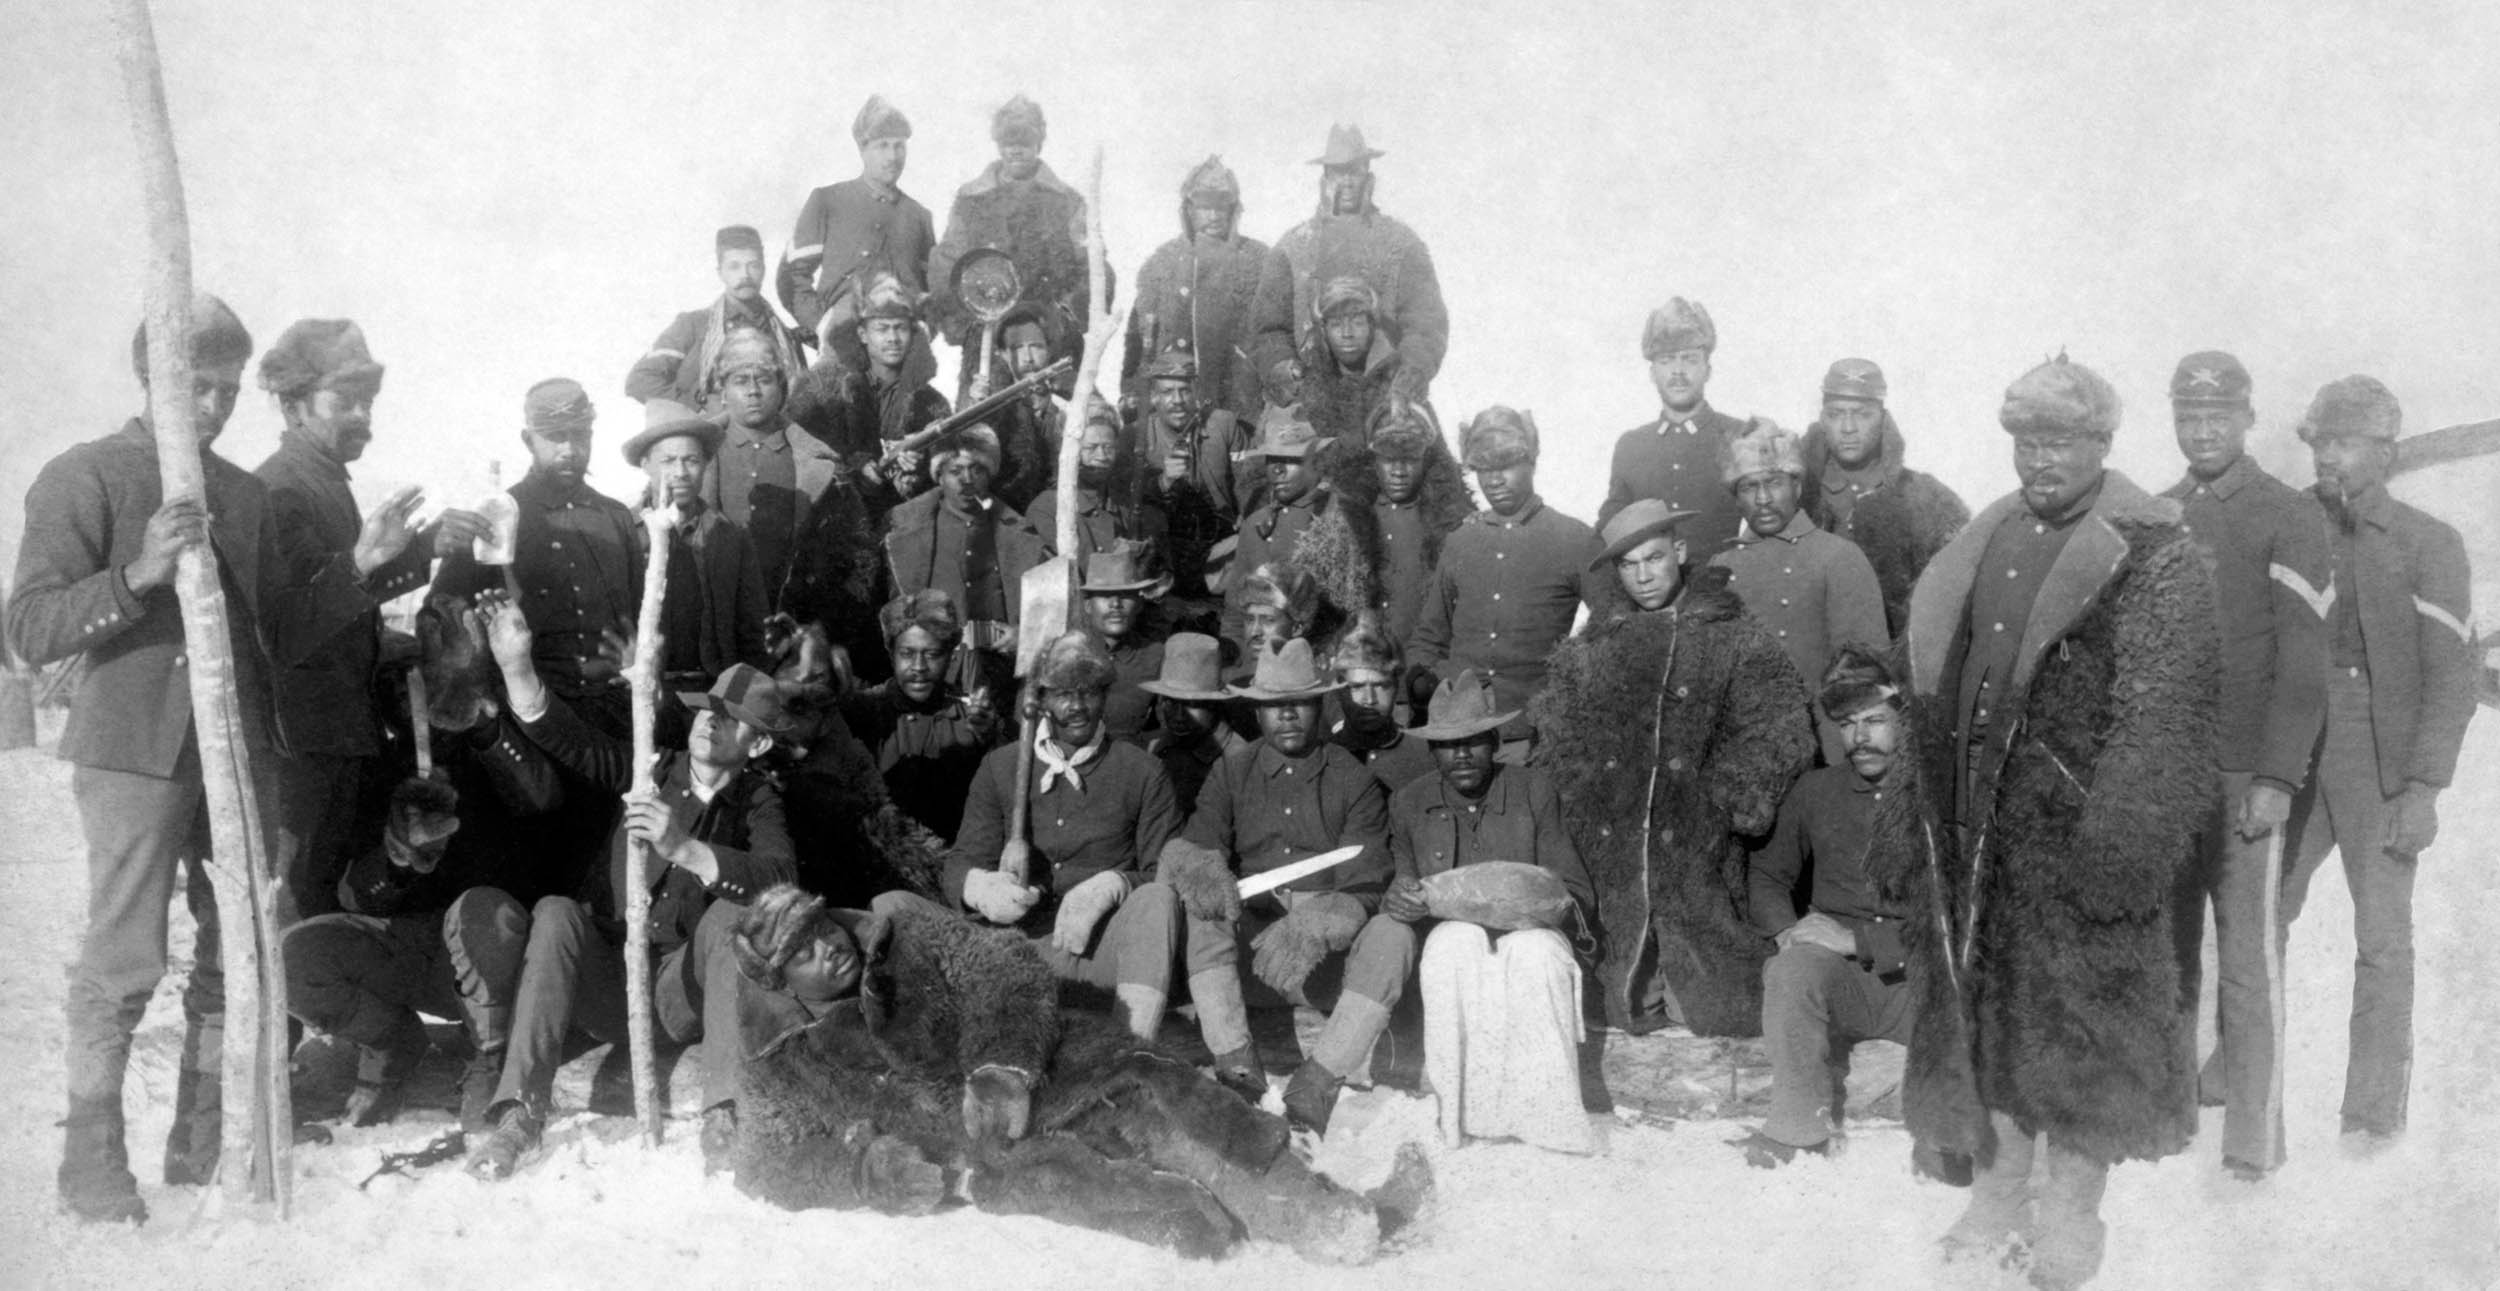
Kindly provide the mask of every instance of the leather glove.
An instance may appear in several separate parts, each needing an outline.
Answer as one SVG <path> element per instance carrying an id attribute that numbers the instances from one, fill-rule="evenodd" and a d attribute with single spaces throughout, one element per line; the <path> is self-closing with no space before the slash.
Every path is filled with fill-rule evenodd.
<path id="1" fill-rule="evenodd" d="M 1429 907 L 1420 881 L 1410 877 L 1401 876 L 1394 880 L 1384 895 L 1381 909 L 1382 913 L 1401 922 L 1415 923 L 1429 916 Z"/>
<path id="2" fill-rule="evenodd" d="M 975 869 L 964 875 L 963 898 L 964 905 L 989 923 L 1005 926 L 1014 925 L 1029 912 L 1039 897 L 1038 889 L 1025 886 L 999 871 L 991 869 Z"/>
<path id="3" fill-rule="evenodd" d="M 2263 837 L 2288 823 L 2291 806 L 2291 795 L 2276 785 L 2260 781 L 2251 783 L 2238 805 L 2235 826 L 2240 838 L 2252 841 Z"/>
<path id="4" fill-rule="evenodd" d="M 394 787 L 387 812 L 386 852 L 391 863 L 423 874 L 432 872 L 439 863 L 450 837 L 459 830 L 458 793 L 446 782 L 411 777 Z"/>
<path id="5" fill-rule="evenodd" d="M 1406 683 L 1409 701 L 1418 713 L 1428 711 L 1430 702 L 1440 686 L 1441 680 L 1436 672 L 1428 666 L 1418 666 L 1410 669 L 1407 674 Z"/>
<path id="6" fill-rule="evenodd" d="M 1237 921 L 1241 912 L 1239 885 L 1223 853 L 1175 837 L 1167 843 L 1159 859 L 1157 880 L 1172 888 L 1190 918 L 1230 924 Z"/>
<path id="7" fill-rule="evenodd" d="M 2415 859 L 2435 842 L 2438 830 L 2436 807 L 2437 789 L 2417 783 L 2410 783 L 2390 806 L 2384 848 L 2390 855 L 2407 860 Z"/>
<path id="8" fill-rule="evenodd" d="M 992 1065 L 979 1068 L 966 1080 L 962 1109 L 966 1131 L 976 1141 L 996 1136 L 1012 1141 L 1023 1137 L 1029 1125 L 1032 1078 L 1024 1072 L 1004 1066 Z"/>
<path id="9" fill-rule="evenodd" d="M 1092 941 L 1096 930 L 1127 896 L 1129 891 L 1126 879 L 1119 872 L 1105 871 L 1082 882 L 1063 897 L 1057 910 L 1053 941 L 1059 950 L 1072 956 L 1082 956 Z"/>

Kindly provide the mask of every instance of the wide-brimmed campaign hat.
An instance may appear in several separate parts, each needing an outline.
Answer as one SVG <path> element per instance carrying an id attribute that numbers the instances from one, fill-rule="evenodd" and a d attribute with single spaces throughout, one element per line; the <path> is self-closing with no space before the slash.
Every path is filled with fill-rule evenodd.
<path id="1" fill-rule="evenodd" d="M 718 712 L 733 717 L 768 734 L 784 734 L 794 728 L 796 722 L 787 709 L 786 697 L 779 683 L 757 668 L 740 662 L 723 672 L 707 693 L 679 692 L 679 698 L 690 710 Z"/>
<path id="2" fill-rule="evenodd" d="M 1228 686 L 1231 697 L 1259 704 L 1281 704 L 1315 700 L 1343 688 L 1343 684 L 1336 681 L 1321 670 L 1308 642 L 1298 637 L 1290 639 L 1273 651 L 1261 652 L 1249 685 Z"/>
<path id="3" fill-rule="evenodd" d="M 648 452 L 662 440 L 682 435 L 696 438 L 704 444 L 707 458 L 716 456 L 724 435 L 723 425 L 717 420 L 700 415 L 693 409 L 670 400 L 656 398 L 646 403 L 646 427 L 624 443 L 623 452 L 628 464 L 639 466 Z"/>
<path id="4" fill-rule="evenodd" d="M 1590 570 L 1600 570 L 1652 537 L 1672 531 L 1676 524 L 1696 514 L 1692 511 L 1674 509 L 1658 498 L 1642 498 L 1628 504 L 1605 524 L 1600 536 L 1604 546 L 1601 552 L 1590 564 Z"/>
<path id="5" fill-rule="evenodd" d="M 1387 154 L 1383 151 L 1369 147 L 1359 125 L 1342 123 L 1331 125 L 1325 149 L 1321 155 L 1310 160 L 1310 164 L 1326 167 L 1345 167 L 1363 164 Z"/>
<path id="6" fill-rule="evenodd" d="M 1519 716 L 1519 710 L 1498 711 L 1491 679 L 1470 668 L 1442 682 L 1430 700 L 1428 723 L 1411 728 L 1407 733 L 1427 741 L 1462 741 L 1509 724 Z"/>
<path id="7" fill-rule="evenodd" d="M 1148 599 L 1158 599 L 1170 590 L 1173 580 L 1170 574 L 1159 570 L 1160 563 L 1152 546 L 1133 539 L 1122 538 L 1084 557 L 1080 591 L 1086 594 L 1105 594 L 1136 593 Z"/>
<path id="8" fill-rule="evenodd" d="M 1178 633 L 1167 639 L 1160 674 L 1156 679 L 1138 683 L 1140 689 L 1158 696 L 1191 703 L 1217 703 L 1231 699 L 1221 681 L 1221 643 L 1214 638 L 1196 633 Z"/>

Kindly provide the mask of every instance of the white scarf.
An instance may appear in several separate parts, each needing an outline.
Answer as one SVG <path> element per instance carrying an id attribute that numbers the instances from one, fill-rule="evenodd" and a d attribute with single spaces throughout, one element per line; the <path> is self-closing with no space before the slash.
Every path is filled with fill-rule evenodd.
<path id="1" fill-rule="evenodd" d="M 1085 790 L 1081 768 L 1092 761 L 1104 749 L 1108 729 L 1099 723 L 1090 742 L 1070 755 L 1061 755 L 1050 737 L 1053 723 L 1046 716 L 1037 722 L 1033 739 L 1036 758 L 1042 769 L 1035 791 L 1037 795 L 1048 792 L 1056 779 L 1063 777 L 1081 794 Z"/>

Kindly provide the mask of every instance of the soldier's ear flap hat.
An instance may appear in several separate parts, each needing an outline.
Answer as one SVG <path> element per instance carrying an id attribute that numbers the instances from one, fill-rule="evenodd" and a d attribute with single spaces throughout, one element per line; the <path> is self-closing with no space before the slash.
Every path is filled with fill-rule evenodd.
<path id="1" fill-rule="evenodd" d="M 1540 437 L 1531 413 L 1495 404 L 1463 423 L 1461 430 L 1461 453 L 1465 465 L 1471 469 L 1501 469 L 1533 461 L 1538 458 Z"/>
<path id="2" fill-rule="evenodd" d="M 2174 406 L 2249 408 L 2252 383 L 2249 373 L 2236 357 L 2225 352 L 2208 350 L 2190 354 L 2179 362 L 2170 383 L 2169 394 Z"/>
<path id="3" fill-rule="evenodd" d="M 1365 670 L 1396 677 L 1404 668 L 1403 648 L 1381 621 L 1379 611 L 1366 607 L 1359 612 L 1329 650 L 1329 667 L 1341 682 L 1353 671 Z"/>
<path id="4" fill-rule="evenodd" d="M 1755 474 L 1779 472 L 1801 480 L 1805 474 L 1800 439 L 1766 418 L 1754 417 L 1743 432 L 1721 441 L 1718 456 L 1723 483 L 1732 488 L 1746 478 Z"/>
<path id="5" fill-rule="evenodd" d="M 1002 456 L 1000 442 L 994 430 L 986 425 L 975 424 L 957 431 L 930 447 L 929 468 L 933 477 L 948 463 L 959 457 L 968 457 L 985 465 L 994 478 L 1001 468 Z"/>
<path id="6" fill-rule="evenodd" d="M 1651 313 L 1645 323 L 1642 338 L 1642 353 L 1645 360 L 1654 361 L 1669 355 L 1697 349 L 1707 353 L 1715 352 L 1716 338 L 1715 327 L 1706 308 L 1698 302 L 1677 296 Z"/>
<path id="7" fill-rule="evenodd" d="M 1817 703 L 1825 715 L 1837 723 L 1880 702 L 1900 712 L 1907 708 L 1899 685 L 1877 646 L 1852 641 L 1840 647 L 1821 677 Z"/>
<path id="8" fill-rule="evenodd" d="M 238 364 L 248 360 L 253 349 L 253 340 L 237 315 L 219 298 L 207 293 L 194 291 L 193 295 L 190 339 L 191 361 L 196 366 Z M 148 380 L 148 357 L 146 327 L 144 321 L 133 334 L 132 357 L 134 371 L 143 384 Z"/>
<path id="9" fill-rule="evenodd" d="M 1335 277 L 1327 281 L 1313 301 L 1313 318 L 1321 322 L 1338 313 L 1359 311 L 1368 317 L 1377 317 L 1379 310 L 1378 294 L 1360 276 Z"/>
<path id="10" fill-rule="evenodd" d="M 881 138 L 910 139 L 912 130 L 906 116 L 880 95 L 872 94 L 863 105 L 853 123 L 852 134 L 856 145 L 862 147 Z"/>
<path id="11" fill-rule="evenodd" d="M 1034 668 L 1033 679 L 1038 687 L 1056 690 L 1106 690 L 1116 681 L 1116 668 L 1107 650 L 1091 632 L 1073 629 L 1049 641 Z"/>
<path id="12" fill-rule="evenodd" d="M 1246 576 L 1239 595 L 1244 604 L 1263 604 L 1280 609 L 1297 624 L 1307 626 L 1312 623 L 1320 608 L 1322 595 L 1320 586 L 1312 575 L 1290 561 L 1274 561 L 1259 565 Z"/>
<path id="13" fill-rule="evenodd" d="M 326 386 L 334 387 L 363 382 L 378 386 L 385 368 L 371 357 L 359 325 L 346 319 L 302 319 L 289 326 L 260 361 L 258 383 L 281 400 L 301 399 Z"/>
<path id="14" fill-rule="evenodd" d="M 1238 208 L 1241 194 L 1239 182 L 1234 172 L 1225 165 L 1219 155 L 1211 155 L 1188 173 L 1181 187 L 1181 194 L 1185 202 L 1192 199 L 1207 198 Z"/>
<path id="15" fill-rule="evenodd" d="M 993 143 L 1000 145 L 1019 143 L 1039 147 L 1046 138 L 1047 125 L 1042 109 L 1028 97 L 1019 93 L 994 112 L 991 128 Z"/>
<path id="16" fill-rule="evenodd" d="M 757 328 L 740 325 L 729 328 L 721 343 L 716 360 L 716 375 L 721 376 L 751 368 L 758 368 L 786 376 L 781 351 L 763 331 Z"/>
<path id="17" fill-rule="evenodd" d="M 1404 460 L 1427 457 L 1440 442 L 1441 433 L 1428 405 L 1411 400 L 1393 392 L 1370 416 L 1367 443 L 1377 458 Z"/>
<path id="18" fill-rule="evenodd" d="M 920 297 L 902 283 L 898 277 L 889 271 L 879 270 L 866 276 L 860 283 L 858 317 L 863 321 L 875 318 L 897 318 L 914 321 L 919 317 Z"/>
<path id="19" fill-rule="evenodd" d="M 2314 443 L 2321 438 L 2350 437 L 2393 442 L 2401 432 L 2401 409 L 2395 396 L 2383 383 L 2368 375 L 2352 375 L 2332 381 L 2320 389 L 2296 429 L 2303 443 Z"/>
<path id="20" fill-rule="evenodd" d="M 2121 409 L 2118 395 L 2110 383 L 2096 373 L 2061 354 L 2021 375 L 2006 391 L 1999 415 L 2001 426 L 2009 433 L 2079 433 L 2109 439 L 2119 425 Z"/>
<path id="21" fill-rule="evenodd" d="M 951 595 L 940 589 L 930 588 L 894 597 L 881 608 L 878 616 L 882 637 L 890 650 L 906 631 L 916 627 L 926 632 L 944 648 L 951 649 L 960 642 L 963 628 L 961 615 Z"/>

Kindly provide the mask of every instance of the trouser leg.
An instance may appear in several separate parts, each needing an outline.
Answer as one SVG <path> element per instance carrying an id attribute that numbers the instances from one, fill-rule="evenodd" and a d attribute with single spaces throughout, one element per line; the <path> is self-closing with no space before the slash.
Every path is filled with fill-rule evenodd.
<path id="1" fill-rule="evenodd" d="M 654 970 L 653 1005 L 660 1028 L 673 1043 L 697 1043 L 703 1107 L 737 1102 L 740 1048 L 734 984 L 737 970 L 730 937 L 746 907 L 729 901 L 715 901 L 705 910 L 690 941 L 663 956 Z"/>
<path id="2" fill-rule="evenodd" d="M 1866 975 L 1856 964 L 1827 949 L 1798 942 L 1778 952 L 1765 965 L 1761 1021 L 1766 1050 L 1773 1072 L 1771 1107 L 1761 1133 L 1790 1146 L 1807 1147 L 1827 1141 L 1838 1119 L 1838 1088 L 1844 1069 L 1835 1072 L 1834 1053 L 1845 1054 L 1851 1040 L 1835 1022 L 1836 1005 L 1854 1004 L 1855 978 Z"/>
<path id="3" fill-rule="evenodd" d="M 512 1031 L 515 1005 L 529 943 L 532 918 L 513 897 L 498 888 L 473 888 L 461 894 L 442 915 L 440 933 L 461 1015 L 478 1050 L 499 1051 L 505 1049 Z"/>
<path id="4" fill-rule="evenodd" d="M 2285 830 L 2279 828 L 2254 841 L 2239 837 L 2228 815 L 2253 778 L 2243 772 L 2225 775 L 2224 800 L 2210 839 L 2216 862 L 2211 886 L 2216 935 L 2218 1092 L 2224 1105 L 2223 1155 L 2228 1159 L 2261 1169 L 2274 1169 L 2284 1158 L 2281 1100 L 2281 1039 L 2282 997 L 2279 904 Z"/>
<path id="5" fill-rule="evenodd" d="M 2051 1134 L 2041 1152 L 2038 1186 L 2038 1235 L 2033 1246 L 2032 1282 L 2045 1288 L 2079 1288 L 2099 1270 L 2105 1247 L 2106 1225 L 2098 1214 L 2106 1186 L 2107 1168 L 2103 1162 L 2074 1151 Z"/>
<path id="6" fill-rule="evenodd" d="M 564 1042 L 574 1023 L 578 993 L 590 964 L 614 954 L 593 928 L 587 909 L 571 898 L 549 896 L 538 901 L 531 912 L 529 932 L 514 999 L 512 1030 L 501 1077 L 492 1101 L 497 1106 L 520 1100 L 542 1116 L 550 1097 L 554 1075 L 561 1062 Z"/>
<path id="7" fill-rule="evenodd" d="M 1245 934 L 1233 924 L 1187 916 L 1182 929 L 1183 954 L 1187 962 L 1191 997 L 1197 1009 L 1203 1042 L 1219 1059 L 1249 1050 L 1252 1042 L 1243 978 L 1240 968 L 1240 938 Z M 1242 920 L 1246 926 L 1253 917 L 1245 913 Z"/>
<path id="8" fill-rule="evenodd" d="M 430 1001 L 432 982 L 443 958 L 431 918 L 419 916 L 398 919 L 340 913 L 311 917 L 288 928 L 282 937 L 290 1012 L 306 1025 L 344 1041 L 367 1047 L 383 1047 L 413 1019 L 419 1006 Z"/>
<path id="9" fill-rule="evenodd" d="M 1413 926 L 1381 914 L 1369 918 L 1344 956 L 1339 991 L 1310 1056 L 1340 1080 L 1360 1075 L 1375 1043 L 1388 1027 L 1391 1011 L 1403 995 L 1416 963 L 1419 943 Z"/>
<path id="10" fill-rule="evenodd" d="M 1438 1119 L 1446 1143 L 1455 1146 L 1463 1142 L 1468 1129 L 1466 1076 L 1477 1045 L 1495 1042 L 1483 1033 L 1489 979 L 1494 971 L 1492 944 L 1486 930 L 1477 924 L 1446 920 L 1434 926 L 1424 939 L 1417 972 L 1417 988 L 1423 1001 L 1426 1080 L 1437 1103 Z"/>
<path id="11" fill-rule="evenodd" d="M 281 927 L 307 917 L 339 911 L 336 888 L 347 862 L 361 811 L 366 759 L 320 754 L 273 756 L 277 818 L 270 833 L 277 846 L 272 866 L 281 883 L 277 899 Z"/>
<path id="12" fill-rule="evenodd" d="M 2356 960 L 2343 1117 L 2345 1128 L 2391 1133 L 2404 1127 L 2410 1062 L 2413 973 L 2411 901 L 2414 865 L 2385 855 L 2382 842 L 2391 805 L 2381 789 L 2367 679 L 2346 670 L 2330 670 L 2326 727 L 2313 779 L 2314 797 L 2342 860 L 2355 911 Z M 2314 830 L 2304 840 L 2295 883 L 2286 886 L 2285 903 L 2289 920 L 2323 857 L 2327 830 Z"/>

